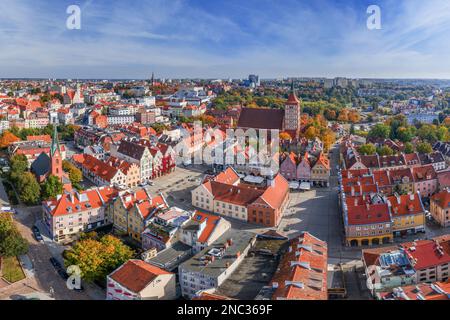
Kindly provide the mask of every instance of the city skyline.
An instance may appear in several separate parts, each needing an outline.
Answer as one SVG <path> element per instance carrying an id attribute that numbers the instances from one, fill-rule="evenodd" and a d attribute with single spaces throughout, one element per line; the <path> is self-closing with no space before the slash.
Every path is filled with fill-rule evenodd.
<path id="1" fill-rule="evenodd" d="M 259 74 L 262 79 L 286 77 L 329 77 L 411 79 L 450 79 L 450 62 L 445 58 L 450 49 L 448 31 L 450 27 L 450 4 L 440 0 L 423 2 L 411 0 L 404 4 L 388 0 L 373 2 L 365 1 L 317 1 L 313 3 L 304 1 L 285 1 L 278 3 L 259 1 L 212 3 L 201 1 L 140 1 L 131 5 L 113 1 L 83 1 L 76 3 L 81 9 L 81 30 L 67 30 L 66 25 L 66 10 L 72 1 L 38 1 L 39 6 L 29 0 L 16 1 L 6 0 L 1 3 L 6 9 L 0 13 L 0 41 L 4 44 L 0 55 L 0 78 L 15 78 L 130 79 L 148 79 L 152 71 L 161 78 L 243 78 L 252 73 Z M 377 4 L 381 10 L 382 30 L 367 30 L 367 6 Z"/>

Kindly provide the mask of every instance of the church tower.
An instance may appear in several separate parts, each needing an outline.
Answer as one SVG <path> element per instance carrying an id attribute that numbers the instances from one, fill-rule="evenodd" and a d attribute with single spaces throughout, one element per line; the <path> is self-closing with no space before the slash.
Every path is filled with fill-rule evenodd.
<path id="1" fill-rule="evenodd" d="M 291 91 L 289 95 L 288 99 L 285 104 L 284 128 L 284 130 L 290 134 L 293 139 L 298 139 L 299 137 L 301 123 L 300 122 L 301 111 L 300 106 L 300 102 L 295 93 L 294 88 L 294 83 L 292 80 L 291 87 Z"/>
<path id="2" fill-rule="evenodd" d="M 57 127 L 58 126 L 54 125 L 54 131 L 50 150 L 51 168 L 51 175 L 57 176 L 61 181 L 63 176 L 62 162 L 62 158 L 60 146 L 58 138 Z"/>

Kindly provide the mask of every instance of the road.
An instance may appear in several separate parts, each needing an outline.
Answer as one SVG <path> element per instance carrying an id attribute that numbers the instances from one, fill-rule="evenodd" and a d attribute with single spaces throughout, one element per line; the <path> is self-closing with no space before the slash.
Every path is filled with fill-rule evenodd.
<path id="1" fill-rule="evenodd" d="M 8 288 L 3 288 L 0 294 L 0 299 L 7 299 L 15 296 L 39 292 L 44 293 L 57 300 L 80 300 L 103 299 L 106 295 L 93 285 L 84 285 L 86 291 L 80 292 L 69 290 L 66 285 L 66 282 L 55 270 L 49 261 L 51 257 L 56 257 L 62 262 L 61 252 L 61 248 L 51 248 L 59 246 L 52 242 L 49 247 L 50 239 L 44 243 L 38 242 L 34 239 L 31 228 L 40 217 L 40 207 L 30 207 L 16 206 L 17 213 L 15 216 L 16 223 L 19 231 L 26 239 L 29 243 L 29 249 L 28 256 L 32 262 L 34 277 L 29 277 L 25 283 L 20 285 L 13 285 Z"/>

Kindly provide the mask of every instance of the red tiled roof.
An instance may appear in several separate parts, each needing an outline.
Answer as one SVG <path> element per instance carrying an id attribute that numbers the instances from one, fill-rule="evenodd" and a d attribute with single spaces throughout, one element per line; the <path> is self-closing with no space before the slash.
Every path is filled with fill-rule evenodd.
<path id="1" fill-rule="evenodd" d="M 450 187 L 450 170 L 445 170 L 447 171 L 443 171 L 437 172 L 437 175 L 439 186 L 442 190 L 442 188 Z"/>
<path id="2" fill-rule="evenodd" d="M 446 208 L 450 207 L 450 193 L 447 191 L 445 190 L 435 194 L 431 197 L 432 201 L 433 201 L 442 208 Z"/>
<path id="3" fill-rule="evenodd" d="M 72 158 L 73 161 L 79 165 L 85 168 L 93 174 L 101 178 L 106 181 L 111 181 L 112 178 L 117 174 L 118 170 L 117 168 L 113 167 L 102 161 L 88 154 L 75 154 Z"/>
<path id="4" fill-rule="evenodd" d="M 218 216 L 198 211 L 197 210 L 192 218 L 192 220 L 196 221 L 200 223 L 204 222 L 206 219 L 206 225 L 203 231 L 199 237 L 198 240 L 201 244 L 207 241 L 214 230 L 218 222 L 221 218 Z"/>
<path id="5" fill-rule="evenodd" d="M 365 225 L 379 223 L 389 222 L 391 221 L 389 213 L 389 209 L 387 204 L 367 204 L 365 205 L 348 207 L 348 225 Z"/>
<path id="6" fill-rule="evenodd" d="M 393 292 L 384 292 L 380 293 L 381 299 L 386 300 L 449 300 L 450 298 L 449 294 L 450 290 L 450 281 L 446 282 L 436 282 L 432 284 L 424 283 L 420 283 L 420 284 L 401 287 L 402 294 L 397 294 Z M 399 290 L 399 288 L 396 289 Z"/>
<path id="7" fill-rule="evenodd" d="M 413 263 L 414 268 L 416 271 L 448 263 L 450 263 L 450 239 L 445 240 L 419 240 L 414 243 L 407 243 L 402 245 L 407 251 L 412 258 L 415 259 L 415 263 Z M 410 250 L 411 246 L 415 248 L 414 250 Z M 439 252 L 438 247 L 442 248 Z"/>
<path id="8" fill-rule="evenodd" d="M 304 232 L 301 236 L 295 238 L 290 241 L 289 251 L 283 255 L 278 268 L 271 282 L 272 286 L 275 290 L 271 299 L 308 300 L 328 300 L 327 289 L 327 244 L 308 233 Z"/>
<path id="9" fill-rule="evenodd" d="M 129 260 L 124 264 L 110 274 L 109 277 L 124 287 L 131 291 L 135 293 L 139 293 L 143 290 L 160 275 L 173 275 L 173 273 L 167 271 L 155 266 L 145 262 L 141 260 Z"/>
<path id="10" fill-rule="evenodd" d="M 419 167 L 415 167 L 411 168 L 415 183 L 416 182 L 428 180 L 435 179 L 437 178 L 436 172 L 432 164 L 428 165 L 427 165 Z"/>
<path id="11" fill-rule="evenodd" d="M 102 206 L 112 200 L 119 192 L 114 188 L 104 187 L 102 188 L 96 188 L 83 191 L 79 193 L 75 191 L 68 192 L 64 192 L 59 199 L 54 199 L 44 202 L 50 209 L 50 214 L 53 216 L 59 216 L 68 214 L 72 214 L 101 207 Z"/>
<path id="12" fill-rule="evenodd" d="M 418 194 L 409 194 L 411 195 L 406 195 L 392 196 L 388 197 L 388 200 L 391 204 L 392 208 L 391 209 L 391 213 L 393 216 L 406 215 L 423 213 L 424 211 L 420 197 Z"/>

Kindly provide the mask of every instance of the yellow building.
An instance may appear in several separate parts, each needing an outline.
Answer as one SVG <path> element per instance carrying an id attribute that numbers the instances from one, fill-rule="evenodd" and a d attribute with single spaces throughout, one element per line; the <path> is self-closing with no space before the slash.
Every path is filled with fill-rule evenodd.
<path id="1" fill-rule="evenodd" d="M 421 199 L 420 194 L 411 193 L 406 195 L 395 195 L 388 198 L 388 202 L 391 211 L 393 222 L 393 230 L 394 236 L 399 236 L 409 234 L 414 234 L 418 232 L 425 232 L 425 211 Z"/>
<path id="2" fill-rule="evenodd" d="M 123 235 L 127 235 L 139 242 L 141 242 L 141 234 L 144 230 L 147 224 L 149 219 L 151 219 L 156 211 L 161 208 L 167 208 L 167 205 L 162 195 L 152 196 L 143 188 L 133 192 L 127 192 L 121 195 L 114 201 L 112 210 L 114 231 L 119 234 Z"/>

